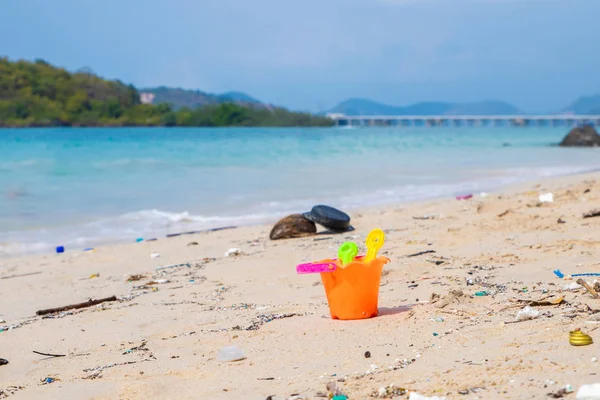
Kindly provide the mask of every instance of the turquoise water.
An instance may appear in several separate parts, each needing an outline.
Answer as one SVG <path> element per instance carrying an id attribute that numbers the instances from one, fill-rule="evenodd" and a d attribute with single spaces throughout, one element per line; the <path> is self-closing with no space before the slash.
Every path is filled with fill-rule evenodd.
<path id="1" fill-rule="evenodd" d="M 348 210 L 361 206 L 404 201 L 489 190 L 511 183 L 596 169 L 600 168 L 598 149 L 562 149 L 554 146 L 565 134 L 565 128 L 440 128 L 282 129 L 110 128 L 102 129 L 55 128 L 45 129 L 0 130 L 0 255 L 50 251 L 59 243 L 73 250 L 105 243 L 163 236 L 171 233 L 271 221 L 284 214 L 309 210 L 313 204 L 325 203 Z"/>

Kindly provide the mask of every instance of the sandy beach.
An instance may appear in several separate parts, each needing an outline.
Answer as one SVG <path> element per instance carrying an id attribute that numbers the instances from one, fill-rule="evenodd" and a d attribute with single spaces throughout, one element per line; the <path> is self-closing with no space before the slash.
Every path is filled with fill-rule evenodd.
<path id="1" fill-rule="evenodd" d="M 555 268 L 567 274 L 599 271 L 600 218 L 583 218 L 582 214 L 600 206 L 600 172 L 536 182 L 461 201 L 451 198 L 351 212 L 354 232 L 277 241 L 267 239 L 272 225 L 239 228 L 79 251 L 0 260 L 0 357 L 10 362 L 0 367 L 0 398 L 21 399 L 316 399 L 329 394 L 326 385 L 332 381 L 351 399 L 365 399 L 378 394 L 380 388 L 395 385 L 396 398 L 407 398 L 409 392 L 455 399 L 543 399 L 570 384 L 573 388 L 600 381 L 599 344 L 577 347 L 569 345 L 569 332 L 579 328 L 600 342 L 599 325 L 585 323 L 600 305 L 585 289 L 565 290 L 575 280 L 561 280 L 552 273 Z M 338 247 L 347 240 L 358 242 L 363 255 L 365 235 L 378 226 L 386 232 L 386 242 L 380 253 L 390 258 L 381 281 L 378 318 L 355 321 L 331 320 L 320 276 L 295 274 L 295 264 L 335 257 Z M 36 316 L 36 311 L 115 295 L 120 300 L 66 312 Z M 220 363 L 218 349 L 235 344 L 245 352 L 246 360 Z M 551 300 L 532 305 L 541 314 L 535 319 L 515 323 L 517 313 L 531 301 Z M 539 203 L 539 195 L 550 191 L 554 196 L 553 203 Z M 241 255 L 224 257 L 229 248 L 241 248 Z M 48 358 L 33 351 L 66 356 Z M 188 265 L 158 269 L 175 263 Z"/>

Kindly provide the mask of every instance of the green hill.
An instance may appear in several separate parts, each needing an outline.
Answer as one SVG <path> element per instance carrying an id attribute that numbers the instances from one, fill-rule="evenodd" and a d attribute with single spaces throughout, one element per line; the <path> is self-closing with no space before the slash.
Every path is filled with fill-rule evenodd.
<path id="1" fill-rule="evenodd" d="M 72 73 L 64 69 L 53 66 L 43 60 L 11 62 L 8 58 L 0 58 L 0 127 L 65 126 L 330 126 L 334 123 L 329 119 L 308 114 L 291 112 L 282 108 L 262 108 L 250 107 L 231 101 L 224 100 L 197 108 L 183 107 L 175 111 L 169 104 L 142 104 L 137 88 L 118 81 L 106 80 L 90 72 L 80 72 Z"/>
<path id="2" fill-rule="evenodd" d="M 230 91 L 232 92 L 228 92 L 218 95 L 219 98 L 223 100 L 227 100 L 244 103 L 256 103 L 263 104 L 262 102 L 242 92 Z"/>
<path id="3" fill-rule="evenodd" d="M 366 115 L 470 115 L 517 115 L 522 113 L 519 109 L 512 105 L 501 101 L 484 101 L 472 103 L 423 102 L 403 107 L 393 106 L 365 99 L 355 98 L 343 101 L 335 107 L 327 111 L 329 113 L 340 113 L 351 116 Z"/>

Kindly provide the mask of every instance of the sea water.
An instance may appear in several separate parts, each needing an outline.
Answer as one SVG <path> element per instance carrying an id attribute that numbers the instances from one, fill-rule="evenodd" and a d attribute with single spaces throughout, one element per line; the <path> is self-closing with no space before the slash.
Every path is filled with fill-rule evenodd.
<path id="1" fill-rule="evenodd" d="M 555 146 L 567 132 L 566 128 L 377 128 L 352 129 L 330 128 L 294 128 L 278 129 L 256 128 L 69 128 L 0 130 L 0 256 L 50 251 L 60 244 L 71 250 L 117 242 L 134 242 L 136 238 L 162 237 L 169 234 L 228 226 L 272 222 L 286 214 L 308 211 L 313 205 L 324 203 L 349 211 L 362 206 L 408 201 L 491 190 L 508 184 L 547 177 L 600 169 L 600 152 L 596 149 L 566 149 Z"/>

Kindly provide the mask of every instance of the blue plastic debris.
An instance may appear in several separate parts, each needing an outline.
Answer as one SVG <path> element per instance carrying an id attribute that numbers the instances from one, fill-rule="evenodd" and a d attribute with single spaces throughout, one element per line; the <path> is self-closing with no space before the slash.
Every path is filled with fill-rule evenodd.
<path id="1" fill-rule="evenodd" d="M 576 274 L 572 274 L 569 276 L 574 277 L 600 277 L 600 273 L 580 273 Z M 556 276 L 561 279 L 565 277 L 565 276 L 559 269 L 553 271 Z"/>

